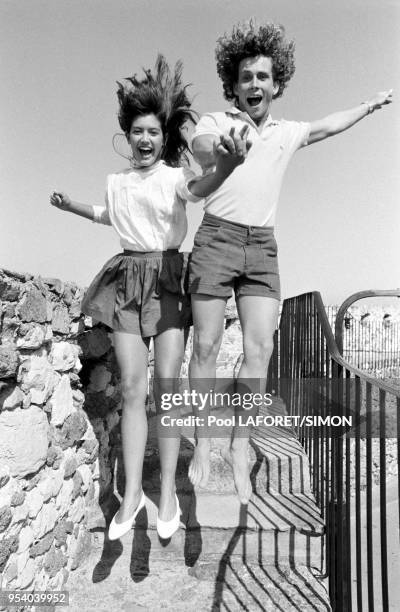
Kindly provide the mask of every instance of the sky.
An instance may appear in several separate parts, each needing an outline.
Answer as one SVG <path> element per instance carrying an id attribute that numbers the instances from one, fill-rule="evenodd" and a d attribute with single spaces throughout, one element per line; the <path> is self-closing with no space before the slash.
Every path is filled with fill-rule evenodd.
<path id="1" fill-rule="evenodd" d="M 198 113 L 227 109 L 215 68 L 214 52 L 216 39 L 236 23 L 255 16 L 258 21 L 274 21 L 285 25 L 287 36 L 296 41 L 296 72 L 283 97 L 273 103 L 272 114 L 275 119 L 312 120 L 356 105 L 381 90 L 394 89 L 394 103 L 372 114 L 347 132 L 297 152 L 286 173 L 279 203 L 276 231 L 278 241 L 283 298 L 314 290 L 320 291 L 325 304 L 339 303 L 357 290 L 400 288 L 400 118 L 398 97 L 400 90 L 400 0 L 301 0 L 196 0 L 2 0 L 0 4 L 0 77 L 4 89 L 0 109 L 0 184 L 1 196 L 0 227 L 0 267 L 88 285 L 105 261 L 120 250 L 118 238 L 112 229 L 50 207 L 49 194 L 54 190 L 65 190 L 73 199 L 92 204 L 103 204 L 107 174 L 126 167 L 126 162 L 112 151 L 111 139 L 118 130 L 116 81 L 154 65 L 157 52 L 162 52 L 170 63 L 183 59 L 185 82 L 193 83 L 189 90 Z M 202 205 L 188 204 L 189 232 L 182 248 L 190 251 L 194 234 L 202 218 Z"/>

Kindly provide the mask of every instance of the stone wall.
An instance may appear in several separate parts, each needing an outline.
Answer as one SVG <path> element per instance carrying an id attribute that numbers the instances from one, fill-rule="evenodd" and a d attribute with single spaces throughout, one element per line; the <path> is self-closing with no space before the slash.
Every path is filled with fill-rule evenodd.
<path id="1" fill-rule="evenodd" d="M 60 589 L 65 583 L 70 570 L 77 568 L 90 548 L 91 529 L 105 524 L 101 504 L 110 485 L 113 466 L 113 443 L 119 436 L 119 400 L 118 376 L 108 333 L 102 326 L 92 327 L 90 319 L 84 319 L 80 312 L 82 289 L 73 284 L 0 270 L 0 577 L 0 589 Z"/>

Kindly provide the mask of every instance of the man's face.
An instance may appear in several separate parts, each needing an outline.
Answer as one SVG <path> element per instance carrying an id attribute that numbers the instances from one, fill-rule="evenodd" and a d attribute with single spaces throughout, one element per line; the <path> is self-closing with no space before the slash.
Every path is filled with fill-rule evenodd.
<path id="1" fill-rule="evenodd" d="M 234 94 L 237 96 L 239 109 L 246 112 L 258 126 L 268 115 L 270 105 L 274 95 L 278 92 L 279 86 L 274 84 L 272 72 L 272 61 L 270 57 L 260 55 L 256 57 L 250 57 L 242 60 L 239 65 L 238 72 L 238 79 L 233 88 Z"/>

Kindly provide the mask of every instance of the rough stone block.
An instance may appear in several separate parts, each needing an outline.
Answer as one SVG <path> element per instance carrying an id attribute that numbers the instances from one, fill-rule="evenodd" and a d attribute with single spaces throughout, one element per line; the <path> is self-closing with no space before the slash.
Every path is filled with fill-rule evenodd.
<path id="1" fill-rule="evenodd" d="M 2 321 L 1 332 L 2 341 L 3 345 L 14 345 L 16 340 L 17 333 L 20 323 L 18 319 L 4 316 Z"/>
<path id="2" fill-rule="evenodd" d="M 107 369 L 105 365 L 99 364 L 94 367 L 90 373 L 90 382 L 87 389 L 91 392 L 103 392 L 107 388 L 108 384 L 111 380 L 112 376 L 111 372 Z"/>
<path id="3" fill-rule="evenodd" d="M 33 581 L 35 577 L 36 573 L 36 565 L 34 559 L 29 558 L 22 572 L 20 572 L 16 581 L 15 586 L 19 589 L 26 589 Z"/>
<path id="4" fill-rule="evenodd" d="M 59 433 L 58 442 L 63 450 L 74 445 L 78 441 L 82 439 L 87 427 L 87 418 L 85 414 L 82 410 L 77 410 L 66 419 Z"/>
<path id="5" fill-rule="evenodd" d="M 0 533 L 5 531 L 10 524 L 12 519 L 12 514 L 11 509 L 7 506 L 2 506 L 0 509 Z"/>
<path id="6" fill-rule="evenodd" d="M 3 572 L 5 566 L 11 554 L 17 550 L 18 546 L 18 535 L 7 537 L 0 540 L 0 572 Z"/>
<path id="7" fill-rule="evenodd" d="M 0 277 L 0 299 L 3 301 L 15 301 L 19 299 L 19 295 L 21 286 L 18 282 L 6 276 L 2 275 Z"/>
<path id="8" fill-rule="evenodd" d="M 0 410 L 12 410 L 22 405 L 25 396 L 22 392 L 19 387 L 12 384 L 0 383 Z"/>
<path id="9" fill-rule="evenodd" d="M 54 278 L 43 278 L 42 280 L 44 284 L 48 286 L 50 290 L 54 292 L 60 296 L 63 294 L 64 290 L 64 284 L 60 279 Z"/>
<path id="10" fill-rule="evenodd" d="M 12 476 L 19 478 L 38 471 L 45 463 L 47 455 L 49 426 L 45 413 L 35 405 L 25 409 L 17 408 L 12 411 L 0 412 L 0 463 L 9 467 Z"/>
<path id="11" fill-rule="evenodd" d="M 54 426 L 58 426 L 63 424 L 66 418 L 76 410 L 73 404 L 72 392 L 68 374 L 63 374 L 59 383 L 55 389 L 49 403 L 51 404 L 51 424 Z"/>
<path id="12" fill-rule="evenodd" d="M 10 479 L 10 471 L 9 467 L 5 465 L 1 465 L 0 468 L 0 488 L 4 487 L 9 481 Z"/>
<path id="13" fill-rule="evenodd" d="M 53 306 L 52 302 L 48 301 L 46 303 L 46 322 L 49 323 L 52 321 L 53 315 Z"/>
<path id="14" fill-rule="evenodd" d="M 60 377 L 53 369 L 48 361 L 46 351 L 42 348 L 37 351 L 23 360 L 18 373 L 18 380 L 21 384 L 22 390 L 26 392 L 30 391 L 32 403 L 40 405 L 45 403 L 52 393 Z"/>
<path id="15" fill-rule="evenodd" d="M 73 398 L 74 406 L 77 408 L 82 408 L 84 404 L 85 400 L 85 396 L 83 392 L 78 389 L 74 389 L 73 392 Z M 71 380 L 71 386 L 73 385 L 73 381 Z M 71 378 L 71 374 L 70 377 Z"/>
<path id="16" fill-rule="evenodd" d="M 85 523 L 88 530 L 106 529 L 106 519 L 102 510 L 97 501 L 93 501 L 93 502 L 87 505 L 86 508 L 85 515 L 86 519 Z"/>
<path id="17" fill-rule="evenodd" d="M 69 306 L 72 304 L 74 296 L 74 293 L 71 287 L 72 286 L 66 285 L 63 294 L 63 299 L 66 305 Z"/>
<path id="18" fill-rule="evenodd" d="M 95 328 L 79 336 L 79 341 L 78 341 L 82 351 L 84 359 L 94 359 L 103 356 L 111 347 L 111 342 L 107 332 L 101 328 Z"/>
<path id="19" fill-rule="evenodd" d="M 42 495 L 40 492 L 38 486 L 27 493 L 26 501 L 29 509 L 29 516 L 31 519 L 36 518 L 40 511 L 43 506 L 44 500 Z"/>
<path id="20" fill-rule="evenodd" d="M 36 349 L 40 348 L 43 344 L 45 340 L 45 329 L 39 325 L 31 323 L 26 325 L 19 328 L 18 335 L 20 336 L 17 340 L 16 344 L 19 349 Z"/>
<path id="21" fill-rule="evenodd" d="M 55 370 L 61 372 L 65 372 L 75 368 L 80 369 L 81 365 L 79 361 L 79 347 L 70 343 L 62 341 L 53 344 L 49 358 L 50 362 Z"/>
<path id="22" fill-rule="evenodd" d="M 46 534 L 43 538 L 36 542 L 31 546 L 29 551 L 30 557 L 34 558 L 44 554 L 49 550 L 54 541 L 54 532 L 49 532 L 51 533 Z"/>
<path id="23" fill-rule="evenodd" d="M 71 504 L 72 495 L 73 487 L 73 480 L 71 479 L 63 480 L 63 484 L 57 496 L 56 501 L 56 507 L 58 511 L 58 515 L 62 516 L 66 514 Z"/>
<path id="24" fill-rule="evenodd" d="M 23 552 L 29 549 L 32 544 L 34 540 L 34 536 L 33 531 L 30 526 L 27 526 L 22 528 L 19 535 L 18 548 L 18 553 Z"/>
<path id="25" fill-rule="evenodd" d="M 69 311 L 69 312 L 71 319 L 78 319 L 81 315 L 81 300 L 77 300 L 75 299 L 70 306 Z"/>
<path id="26" fill-rule="evenodd" d="M 65 463 L 64 472 L 64 477 L 67 478 L 73 476 L 77 468 L 77 462 L 75 458 L 76 457 L 69 457 Z"/>
<path id="27" fill-rule="evenodd" d="M 22 321 L 43 323 L 46 321 L 47 315 L 46 299 L 40 290 L 31 286 L 26 292 L 19 305 L 19 315 Z"/>
<path id="28" fill-rule="evenodd" d="M 64 553 L 60 550 L 58 550 L 53 546 L 46 555 L 44 559 L 43 566 L 46 571 L 50 577 L 54 577 L 62 568 L 66 566 L 68 560 Z"/>
<path id="29" fill-rule="evenodd" d="M 12 496 L 11 501 L 10 503 L 11 507 L 14 507 L 22 505 L 24 503 L 26 495 L 25 491 L 19 490 L 21 491 L 15 491 L 13 495 Z"/>
<path id="30" fill-rule="evenodd" d="M 46 470 L 41 479 L 37 487 L 39 491 L 42 496 L 45 503 L 51 499 L 51 498 L 56 496 L 58 492 L 62 485 L 63 476 L 61 470 L 59 470 L 60 474 L 59 474 L 53 470 Z"/>
<path id="31" fill-rule="evenodd" d="M 7 583 L 9 583 L 16 579 L 18 575 L 18 569 L 16 561 L 13 561 L 9 563 L 5 573 Z"/>
<path id="32" fill-rule="evenodd" d="M 88 490 L 89 486 L 92 481 L 92 474 L 90 469 L 88 465 L 81 465 L 77 468 L 77 472 L 80 474 L 81 478 L 81 488 L 84 493 Z"/>
<path id="33" fill-rule="evenodd" d="M 55 525 L 59 518 L 59 514 L 57 511 L 55 503 L 52 500 L 42 507 L 36 518 L 32 523 L 32 528 L 34 532 L 35 539 L 37 540 L 41 539 L 44 535 L 48 533 L 54 529 Z"/>
<path id="34" fill-rule="evenodd" d="M 46 463 L 51 468 L 58 457 L 62 458 L 62 453 L 61 449 L 57 449 L 57 447 L 53 446 L 49 446 L 49 447 L 47 452 Z"/>
<path id="35" fill-rule="evenodd" d="M 72 522 L 65 519 L 62 519 L 56 526 L 54 532 L 55 542 L 56 546 L 61 546 L 66 544 L 67 540 L 68 533 L 70 533 L 69 529 L 71 529 Z"/>
<path id="36" fill-rule="evenodd" d="M 72 499 L 74 500 L 78 497 L 81 492 L 82 488 L 82 482 L 83 482 L 81 474 L 77 471 L 76 471 L 73 476 L 73 481 L 74 485 L 72 495 Z"/>
<path id="37" fill-rule="evenodd" d="M 64 334 L 68 334 L 69 330 L 70 320 L 68 311 L 67 307 L 59 304 L 57 304 L 53 310 L 52 323 L 52 327 L 54 332 Z"/>
<path id="38" fill-rule="evenodd" d="M 78 539 L 76 550 L 72 561 L 71 570 L 75 569 L 80 566 L 88 555 L 90 551 L 91 545 L 91 534 L 86 531 L 82 531 Z"/>
<path id="39" fill-rule="evenodd" d="M 29 474 L 22 482 L 23 489 L 27 491 L 30 491 L 35 488 L 39 481 L 42 475 L 38 474 L 34 474 L 34 475 Z"/>
<path id="40" fill-rule="evenodd" d="M 4 316 L 4 317 L 11 318 L 17 317 L 16 310 L 17 306 L 16 304 L 10 303 L 3 303 L 2 309 Z M 17 318 L 15 319 L 17 322 Z"/>
<path id="41" fill-rule="evenodd" d="M 68 517 L 74 524 L 78 524 L 83 518 L 85 514 L 85 501 L 83 497 L 79 496 L 73 502 L 70 508 L 69 512 Z"/>
<path id="42" fill-rule="evenodd" d="M 15 507 L 12 518 L 12 526 L 17 525 L 21 523 L 25 524 L 28 518 L 29 510 L 29 508 L 26 502 L 25 503 L 19 506 Z"/>
<path id="43" fill-rule="evenodd" d="M 92 418 L 97 418 L 104 419 L 113 408 L 115 404 L 113 398 L 106 397 L 104 393 L 100 392 L 86 392 L 86 399 L 84 407 L 85 411 Z"/>
<path id="44" fill-rule="evenodd" d="M 16 375 L 18 367 L 18 354 L 15 348 L 11 346 L 0 346 L 0 379 L 4 379 L 13 377 Z"/>

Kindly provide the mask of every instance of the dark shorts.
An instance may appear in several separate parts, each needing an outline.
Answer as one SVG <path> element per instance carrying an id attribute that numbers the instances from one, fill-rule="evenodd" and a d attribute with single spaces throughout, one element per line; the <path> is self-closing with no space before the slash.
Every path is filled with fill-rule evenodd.
<path id="1" fill-rule="evenodd" d="M 280 300 L 280 283 L 277 252 L 277 246 L 272 227 L 262 227 L 248 226 L 226 220 L 206 213 L 194 239 L 194 245 L 189 268 L 189 293 L 210 295 L 218 297 L 230 297 L 233 289 L 236 297 L 243 295 L 254 296 L 266 296 Z"/>
<path id="2" fill-rule="evenodd" d="M 154 336 L 170 328 L 183 329 L 191 324 L 190 298 L 186 293 L 184 288 L 188 260 L 187 255 L 176 250 L 169 250 L 162 252 L 145 252 L 125 251 L 111 258 L 95 278 L 86 292 L 81 306 L 82 312 L 105 324 L 115 331 L 120 331 L 140 335 L 144 338 Z"/>

